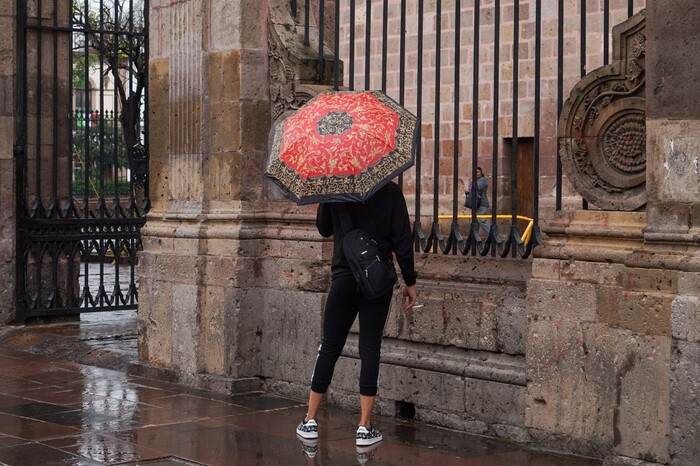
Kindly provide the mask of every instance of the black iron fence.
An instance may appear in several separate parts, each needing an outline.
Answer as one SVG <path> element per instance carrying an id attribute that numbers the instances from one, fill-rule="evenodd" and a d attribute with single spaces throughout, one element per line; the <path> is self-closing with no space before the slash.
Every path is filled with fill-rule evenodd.
<path id="1" fill-rule="evenodd" d="M 304 42 L 309 45 L 311 31 L 317 32 L 320 45 L 331 35 L 335 67 L 331 84 L 336 89 L 381 89 L 420 117 L 422 141 L 417 149 L 415 168 L 399 178 L 413 210 L 416 251 L 527 257 L 541 241 L 539 219 L 542 209 L 589 208 L 563 177 L 557 141 L 557 124 L 564 100 L 577 81 L 588 72 L 609 62 L 612 43 L 612 27 L 645 7 L 644 0 L 603 0 L 598 2 L 553 0 L 290 0 L 292 15 L 305 25 Z M 465 190 L 477 188 L 477 169 L 481 167 L 488 185 L 489 208 L 480 210 L 464 208 Z M 323 47 L 319 47 L 319 76 L 323 76 Z M 339 60 L 344 62 L 344 75 L 340 74 Z"/>
<path id="2" fill-rule="evenodd" d="M 137 253 L 141 246 L 140 233 L 149 205 L 147 175 L 147 86 L 148 0 L 17 0 L 17 63 L 16 142 L 15 146 L 17 191 L 17 321 L 35 317 L 91 311 L 135 309 L 138 301 Z"/>

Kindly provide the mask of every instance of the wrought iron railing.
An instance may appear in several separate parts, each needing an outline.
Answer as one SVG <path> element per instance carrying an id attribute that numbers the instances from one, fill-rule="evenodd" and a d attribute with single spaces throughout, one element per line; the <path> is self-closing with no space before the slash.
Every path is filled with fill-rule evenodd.
<path id="1" fill-rule="evenodd" d="M 111 0 L 37 1 L 17 0 L 17 99 L 16 103 L 17 257 L 17 320 L 90 311 L 135 309 L 138 301 L 137 253 L 141 246 L 140 231 L 149 207 L 147 174 L 147 114 L 148 0 Z"/>
<path id="2" fill-rule="evenodd" d="M 293 16 L 305 25 L 304 41 L 308 46 L 314 25 L 321 45 L 328 28 L 326 7 L 335 9 L 331 49 L 336 57 L 332 83 L 335 89 L 381 89 L 418 115 L 422 122 L 422 140 L 417 149 L 415 168 L 399 180 L 413 209 L 417 251 L 527 258 L 542 241 L 539 226 L 541 209 L 589 208 L 563 177 L 556 136 L 558 118 L 570 90 L 585 73 L 609 62 L 613 27 L 646 6 L 643 0 L 605 0 L 595 3 L 579 0 L 573 5 L 563 0 L 437 0 L 428 3 L 423 0 L 293 0 L 289 3 Z M 480 165 L 489 172 L 490 228 L 487 234 L 480 231 L 476 210 L 470 212 L 463 207 L 464 174 L 473 181 Z M 319 67 L 324 67 L 323 47 L 319 47 Z M 521 234 L 530 223 L 523 218 L 532 219 L 531 234 Z M 344 62 L 344 75 L 340 76 L 339 60 Z"/>

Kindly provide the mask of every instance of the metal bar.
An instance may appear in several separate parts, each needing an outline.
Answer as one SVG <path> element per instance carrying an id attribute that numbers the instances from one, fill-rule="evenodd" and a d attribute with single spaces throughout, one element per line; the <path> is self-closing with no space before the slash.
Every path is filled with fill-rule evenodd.
<path id="1" fill-rule="evenodd" d="M 309 25 L 310 17 L 310 0 L 305 0 L 305 24 L 304 43 L 307 47 L 308 46 L 310 45 L 310 41 L 309 37 L 310 33 L 310 23 Z"/>
<path id="2" fill-rule="evenodd" d="M 89 84 L 89 68 L 90 64 L 89 45 L 88 35 L 84 33 L 84 46 L 83 50 L 84 68 L 84 89 L 85 95 L 83 111 L 83 131 L 84 135 L 83 148 L 84 180 L 83 193 L 84 207 L 83 205 L 85 219 L 88 219 L 90 215 L 89 200 L 90 176 L 91 161 L 90 146 L 90 127 L 92 120 L 92 114 L 90 110 L 91 96 Z M 89 0 L 84 0 L 84 8 L 85 20 L 87 21 L 89 10 Z"/>
<path id="3" fill-rule="evenodd" d="M 100 32 L 99 36 L 100 44 L 100 54 L 99 61 L 100 65 L 99 88 L 99 110 L 97 110 L 97 116 L 99 119 L 99 175 L 99 196 L 100 200 L 98 204 L 100 207 L 98 207 L 100 218 L 104 218 L 105 214 L 104 204 L 105 190 L 105 181 L 104 176 L 105 168 L 104 134 L 105 136 L 104 117 L 104 56 L 103 51 L 104 43 L 104 0 L 99 0 L 100 10 Z"/>
<path id="4" fill-rule="evenodd" d="M 350 19 L 349 50 L 349 60 L 348 83 L 348 87 L 350 90 L 354 90 L 355 60 L 355 27 L 356 7 L 355 0 L 350 0 Z"/>
<path id="5" fill-rule="evenodd" d="M 290 7 L 292 16 L 296 19 L 297 15 L 297 0 L 290 0 Z"/>
<path id="6" fill-rule="evenodd" d="M 535 227 L 538 225 L 539 209 L 539 169 L 540 147 L 541 106 L 541 56 L 542 42 L 541 38 L 542 34 L 542 0 L 536 0 L 535 27 L 535 59 L 534 118 L 534 145 L 533 149 L 534 153 L 533 160 L 533 204 L 533 215 Z"/>
<path id="7" fill-rule="evenodd" d="M 455 24 L 454 47 L 454 86 L 453 109 L 453 178 L 452 182 L 453 186 L 452 194 L 453 200 L 453 218 L 451 235 L 458 232 L 458 224 L 457 220 L 459 201 L 458 191 L 459 179 L 459 127 L 460 115 L 459 111 L 460 101 L 460 72 L 461 58 L 460 54 L 461 46 L 461 0 L 455 0 Z M 452 253 L 456 254 L 458 245 L 457 238 L 451 238 Z"/>
<path id="8" fill-rule="evenodd" d="M 51 202 L 55 204 L 52 209 L 51 215 L 60 216 L 60 206 L 58 206 L 58 120 L 59 118 L 58 111 L 58 39 L 57 32 L 54 31 L 52 35 L 53 37 L 53 80 L 52 87 L 53 91 L 52 114 L 52 179 Z M 57 2 L 53 1 L 53 23 L 56 27 L 58 23 L 58 13 Z"/>
<path id="9" fill-rule="evenodd" d="M 335 22 L 334 47 L 333 70 L 333 80 L 334 84 L 333 87 L 335 91 L 339 90 L 339 64 L 340 60 L 339 56 L 340 28 L 340 0 L 335 0 Z"/>
<path id="10" fill-rule="evenodd" d="M 564 0 L 558 0 L 558 44 L 557 67 L 557 123 L 561 114 L 563 106 L 563 84 L 564 62 Z M 559 212 L 562 208 L 562 191 L 563 175 L 562 164 L 560 154 L 560 143 L 557 138 L 556 165 L 556 180 L 555 209 Z"/>
<path id="11" fill-rule="evenodd" d="M 42 99 L 42 59 L 43 52 L 42 41 L 42 31 L 37 31 L 37 60 L 36 64 L 37 70 L 35 95 L 36 103 L 35 124 L 36 122 L 35 151 L 36 156 L 34 177 L 36 182 L 35 189 L 37 198 L 36 211 L 38 217 L 43 217 L 43 207 L 41 175 L 41 166 L 42 152 L 41 135 Z M 37 22 L 41 23 L 43 16 L 42 7 L 43 3 L 42 0 L 37 0 Z"/>
<path id="12" fill-rule="evenodd" d="M 383 17 L 382 26 L 383 24 L 382 33 L 382 45 L 381 86 L 381 90 L 386 93 L 387 69 L 387 53 L 388 19 L 388 0 L 383 0 Z"/>
<path id="13" fill-rule="evenodd" d="M 365 31 L 365 88 L 366 90 L 370 89 L 370 79 L 371 37 L 371 6 L 372 0 L 367 0 L 366 3 Z"/>
<path id="14" fill-rule="evenodd" d="M 604 0 L 603 3 L 603 52 L 604 56 L 603 58 L 603 62 L 606 66 L 609 62 L 610 34 L 610 0 Z"/>
<path id="15" fill-rule="evenodd" d="M 628 18 L 634 15 L 634 0 L 628 0 Z"/>
<path id="16" fill-rule="evenodd" d="M 119 203 L 119 183 L 118 174 L 119 166 L 118 161 L 119 149 L 118 118 L 118 108 L 117 91 L 116 72 L 113 87 L 113 114 L 111 119 L 112 125 L 112 154 L 113 172 L 112 176 L 114 181 L 113 192 L 114 199 L 117 204 Z M 113 39 L 113 52 L 115 57 L 118 56 L 118 37 L 114 36 Z M 119 1 L 114 1 L 115 14 L 115 26 L 119 17 Z"/>
<path id="17" fill-rule="evenodd" d="M 73 176 L 74 171 L 73 158 L 74 149 L 73 144 L 73 136 L 76 126 L 76 116 L 73 97 L 74 93 L 73 82 L 74 58 L 73 33 L 69 32 L 71 44 L 68 48 L 68 68 L 72 77 L 68 81 L 69 110 L 70 130 L 68 133 L 68 158 L 66 178 L 68 181 L 68 204 L 66 217 L 73 218 L 75 213 L 74 209 Z M 66 9 L 67 15 L 67 24 L 72 25 L 72 8 Z M 72 300 L 73 282 L 71 279 L 70 283 L 68 295 Z M 69 259 L 69 264 L 73 261 Z"/>
<path id="18" fill-rule="evenodd" d="M 26 237 L 24 224 L 26 200 L 26 148 L 27 100 L 26 96 L 27 62 L 26 51 L 27 47 L 26 26 L 27 0 L 18 0 L 17 5 L 16 28 L 16 56 L 17 70 L 15 108 L 15 144 L 13 150 L 13 155 L 15 159 L 15 193 L 16 197 L 15 204 L 15 223 L 17 238 L 15 242 L 15 259 L 17 263 L 15 270 L 15 297 L 17 309 L 16 321 L 23 321 L 26 315 L 26 274 L 27 260 L 24 254 Z"/>
<path id="19" fill-rule="evenodd" d="M 580 77 L 582 78 L 586 75 L 587 51 L 587 45 L 586 41 L 587 35 L 587 17 L 586 0 L 580 0 L 580 14 L 581 18 L 580 37 Z M 582 207 L 584 210 L 588 209 L 588 203 L 584 198 L 582 201 Z"/>
<path id="20" fill-rule="evenodd" d="M 474 193 L 478 193 L 477 184 L 478 150 L 478 127 L 479 121 L 478 117 L 479 95 L 479 53 L 480 31 L 480 14 L 479 12 L 480 4 L 479 0 L 475 0 L 474 7 L 473 57 L 472 110 L 472 149 L 471 160 L 472 164 L 471 177 L 472 188 L 470 188 Z M 470 236 L 472 237 L 471 246 L 471 251 L 472 255 L 476 255 L 477 249 L 477 244 L 471 232 L 478 231 L 478 225 L 476 217 L 477 213 L 477 206 L 473 205 L 471 212 Z"/>
<path id="21" fill-rule="evenodd" d="M 148 87 L 149 77 L 148 72 L 149 68 L 148 63 L 150 50 L 149 47 L 149 26 L 150 22 L 149 11 L 149 0 L 144 0 L 144 7 L 143 11 L 144 23 L 142 34 L 144 39 L 143 44 L 144 50 L 142 60 L 144 77 L 143 100 L 143 113 L 144 137 L 143 144 L 145 148 L 146 160 L 148 160 L 149 148 L 149 118 L 148 103 L 149 85 Z M 143 188 L 144 196 L 144 203 L 141 207 L 143 211 L 139 214 L 144 217 L 150 206 L 150 198 L 148 176 L 147 173 Z M 133 183 L 129 194 L 133 197 Z M 134 283 L 134 276 L 132 275 L 131 283 Z M 126 148 L 128 152 L 131 149 Z"/>
<path id="22" fill-rule="evenodd" d="M 500 0 L 495 0 L 494 10 L 494 50 L 493 113 L 492 127 L 493 125 L 492 146 L 492 197 L 491 201 L 492 219 L 490 237 L 495 239 L 495 235 L 497 226 L 496 217 L 498 210 L 497 182 L 498 178 L 499 170 L 498 158 L 499 154 L 499 119 L 500 87 L 500 37 L 501 15 Z M 496 248 L 491 246 L 490 251 L 493 258 L 496 254 Z"/>
<path id="23" fill-rule="evenodd" d="M 512 143 L 511 166 L 511 232 L 509 238 L 511 245 L 512 258 L 517 256 L 517 250 L 514 243 L 512 245 L 513 236 L 513 232 L 517 227 L 517 214 L 518 210 L 517 197 L 517 190 L 518 182 L 517 178 L 518 168 L 518 135 L 519 113 L 519 36 L 520 8 L 519 1 L 514 1 L 514 28 L 513 35 L 514 39 L 513 48 L 513 128 Z"/>
<path id="24" fill-rule="evenodd" d="M 399 57 L 399 103 L 403 106 L 405 102 L 405 86 L 406 64 L 406 0 L 401 0 L 400 9 L 400 35 L 399 50 L 400 48 Z"/>
<path id="25" fill-rule="evenodd" d="M 416 112 L 418 119 L 418 124 L 422 126 L 422 109 L 423 65 L 423 36 L 424 20 L 423 16 L 424 10 L 424 0 L 418 0 L 418 20 L 417 43 L 417 71 L 416 81 L 417 85 L 416 100 Z M 414 227 L 415 249 L 419 251 L 419 235 L 423 236 L 420 218 L 421 220 L 422 166 L 422 128 L 419 128 L 419 138 L 416 150 L 416 156 L 415 163 L 416 171 L 414 213 Z"/>
<path id="26" fill-rule="evenodd" d="M 437 218 L 439 206 L 439 170 L 440 148 L 440 114 L 441 92 L 441 41 L 442 29 L 441 25 L 442 11 L 441 0 L 436 0 L 436 14 L 435 18 L 436 24 L 435 63 L 434 110 L 434 163 L 433 167 L 434 175 L 433 198 L 433 221 L 437 223 Z"/>
<path id="27" fill-rule="evenodd" d="M 324 60 L 324 39 L 325 17 L 325 0 L 319 0 L 319 9 L 318 32 L 318 55 L 319 77 L 319 83 L 324 82 L 325 63 Z"/>

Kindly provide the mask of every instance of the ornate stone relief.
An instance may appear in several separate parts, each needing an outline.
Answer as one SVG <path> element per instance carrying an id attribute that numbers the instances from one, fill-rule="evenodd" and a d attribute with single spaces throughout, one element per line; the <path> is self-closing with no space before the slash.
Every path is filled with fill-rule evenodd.
<path id="1" fill-rule="evenodd" d="M 644 206 L 647 201 L 646 185 L 645 64 L 646 39 L 645 35 L 646 9 L 613 28 L 613 60 L 611 64 L 599 68 L 588 74 L 577 83 L 563 107 L 559 122 L 560 154 L 564 171 L 576 190 L 590 203 L 602 209 L 632 211 Z"/>
<path id="2" fill-rule="evenodd" d="M 301 106 L 310 98 L 309 96 L 296 94 L 296 73 L 294 67 L 289 64 L 289 60 L 284 56 L 285 50 L 270 38 L 269 43 L 269 62 L 270 84 L 271 116 L 273 123 L 286 112 L 296 110 Z"/>
<path id="3" fill-rule="evenodd" d="M 303 44 L 304 26 L 292 17 L 288 0 L 269 0 L 268 47 L 270 84 L 271 116 L 273 123 L 288 112 L 293 112 L 321 91 L 330 89 L 329 85 L 313 85 L 319 82 L 330 83 L 332 78 L 333 60 L 332 54 L 324 48 L 324 57 L 323 76 L 319 76 L 318 35 L 315 25 L 311 27 L 310 44 Z M 342 76 L 342 63 L 340 63 L 340 76 Z M 312 16 L 310 24 L 314 22 Z"/>

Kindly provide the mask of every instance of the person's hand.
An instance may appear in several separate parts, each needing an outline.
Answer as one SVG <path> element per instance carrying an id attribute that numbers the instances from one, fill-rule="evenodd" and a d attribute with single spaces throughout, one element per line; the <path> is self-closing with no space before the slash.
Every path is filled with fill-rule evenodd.
<path id="1" fill-rule="evenodd" d="M 468 179 L 467 179 L 464 186 L 465 186 L 465 193 L 469 193 L 471 188 L 471 181 Z"/>
<path id="2" fill-rule="evenodd" d="M 414 286 L 405 286 L 402 292 L 402 296 L 403 302 L 407 311 L 411 311 L 415 303 L 417 298 L 417 294 Z"/>

